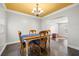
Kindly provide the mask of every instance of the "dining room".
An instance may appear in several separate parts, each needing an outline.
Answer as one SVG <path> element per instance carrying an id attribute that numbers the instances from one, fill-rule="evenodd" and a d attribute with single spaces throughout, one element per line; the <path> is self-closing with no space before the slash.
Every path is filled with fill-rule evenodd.
<path id="1" fill-rule="evenodd" d="M 71 53 L 71 52 L 73 49 L 69 47 L 74 47 L 71 45 L 77 46 L 78 46 L 78 45 L 74 39 L 75 36 L 74 31 L 75 29 L 72 29 L 77 27 L 73 26 L 72 26 L 74 21 L 77 23 L 75 23 L 77 26 L 78 18 L 79 18 L 77 14 L 72 11 L 79 9 L 78 8 L 78 6 L 79 4 L 69 3 L 3 3 L 5 4 L 1 3 L 0 2 L 1 14 L 0 12 L 1 17 L 0 18 L 1 18 L 0 23 L 0 30 L 1 28 L 0 34 L 3 36 L 0 36 L 0 43 L 3 45 L 0 45 L 0 51 L 1 49 L 0 55 L 3 56 L 66 56 L 73 55 L 76 53 Z M 77 21 L 75 21 L 75 19 L 77 16 Z M 79 35 L 76 35 L 76 38 L 78 38 L 77 36 Z M 78 32 L 75 31 L 77 34 Z M 70 52 L 69 50 L 70 48 Z"/>

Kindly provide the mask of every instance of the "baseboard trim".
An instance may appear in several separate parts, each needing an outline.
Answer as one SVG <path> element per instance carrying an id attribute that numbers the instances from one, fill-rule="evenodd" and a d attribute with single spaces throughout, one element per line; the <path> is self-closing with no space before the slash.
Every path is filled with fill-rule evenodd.
<path id="1" fill-rule="evenodd" d="M 71 45 L 68 45 L 68 47 L 73 48 L 79 50 L 79 47 Z"/>
<path id="2" fill-rule="evenodd" d="M 0 56 L 1 56 L 7 45 L 8 44 L 5 44 L 0 52 Z"/>
<path id="3" fill-rule="evenodd" d="M 19 41 L 15 41 L 13 42 L 8 42 L 7 45 L 16 44 L 14 43 L 19 43 Z"/>

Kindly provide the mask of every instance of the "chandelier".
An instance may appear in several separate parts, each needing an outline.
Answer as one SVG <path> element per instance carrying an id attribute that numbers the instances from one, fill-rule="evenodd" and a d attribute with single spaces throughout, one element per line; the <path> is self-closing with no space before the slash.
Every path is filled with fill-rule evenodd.
<path id="1" fill-rule="evenodd" d="M 39 16 L 43 11 L 40 7 L 39 9 L 39 5 L 40 4 L 36 3 L 36 7 L 34 8 L 33 8 L 32 12 L 35 16 Z"/>

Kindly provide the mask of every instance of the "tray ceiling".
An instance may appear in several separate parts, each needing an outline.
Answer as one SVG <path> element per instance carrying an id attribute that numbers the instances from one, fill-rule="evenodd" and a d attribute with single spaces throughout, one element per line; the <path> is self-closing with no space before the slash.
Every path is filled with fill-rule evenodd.
<path id="1" fill-rule="evenodd" d="M 36 5 L 35 3 L 5 3 L 6 7 L 9 9 L 20 12 L 31 15 L 35 15 L 32 13 L 32 9 L 37 6 Z M 38 7 L 43 9 L 44 12 L 43 13 L 38 16 L 41 17 L 42 17 L 54 12 L 68 6 L 72 4 L 73 3 L 39 3 L 39 6 Z"/>

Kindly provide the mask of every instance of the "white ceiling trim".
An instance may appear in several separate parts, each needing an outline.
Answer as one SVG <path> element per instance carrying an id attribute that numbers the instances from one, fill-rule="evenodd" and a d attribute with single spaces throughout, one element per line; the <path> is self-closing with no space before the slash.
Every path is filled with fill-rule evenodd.
<path id="1" fill-rule="evenodd" d="M 53 12 L 52 13 L 48 15 L 43 17 L 43 19 L 49 18 L 51 16 L 55 14 L 68 9 L 78 5 L 79 4 L 74 3 L 76 4 L 73 4 L 64 8 L 57 11 Z"/>
<path id="2" fill-rule="evenodd" d="M 33 18 L 38 18 L 38 17 L 31 15 L 20 12 L 9 9 L 6 9 L 6 11 L 7 11 L 18 14 L 25 16 L 27 16 Z"/>
<path id="3" fill-rule="evenodd" d="M 7 6 L 6 8 L 5 3 L 3 3 L 3 4 L 5 11 L 7 11 L 18 14 L 30 17 L 34 18 L 38 18 L 38 17 L 31 15 L 20 12 L 9 9 L 7 9 Z"/>
<path id="4" fill-rule="evenodd" d="M 2 4 L 4 8 L 5 11 L 7 9 L 4 3 L 2 3 Z"/>
<path id="5" fill-rule="evenodd" d="M 34 18 L 44 19 L 49 17 L 57 13 L 62 11 L 73 7 L 79 5 L 76 3 L 71 5 L 59 10 L 55 12 L 51 12 L 53 13 L 47 15 L 47 16 L 42 17 L 38 17 L 31 15 L 20 12 L 9 9 L 7 9 L 4 3 L 3 4 L 5 11 L 13 12 L 14 13 L 26 16 Z"/>

